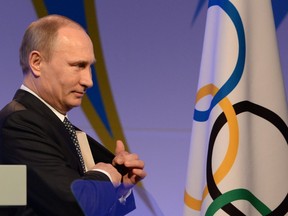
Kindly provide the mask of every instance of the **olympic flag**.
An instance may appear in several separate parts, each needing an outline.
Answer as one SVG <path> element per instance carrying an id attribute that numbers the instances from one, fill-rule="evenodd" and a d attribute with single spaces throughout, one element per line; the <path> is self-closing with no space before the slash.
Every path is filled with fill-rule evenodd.
<path id="1" fill-rule="evenodd" d="M 194 113 L 190 151 L 184 200 L 184 216 L 208 215 L 247 215 L 251 216 L 262 215 L 288 215 L 288 129 L 287 125 L 288 121 L 287 105 L 279 57 L 271 4 L 271 0 L 209 0 L 205 34 L 199 80 Z"/>

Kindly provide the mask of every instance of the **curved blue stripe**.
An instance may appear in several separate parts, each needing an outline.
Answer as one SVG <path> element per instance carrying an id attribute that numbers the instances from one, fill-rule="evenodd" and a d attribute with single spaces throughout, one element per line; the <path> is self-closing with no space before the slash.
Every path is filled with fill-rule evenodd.
<path id="1" fill-rule="evenodd" d="M 288 13 L 288 6 L 287 1 L 279 0 L 273 0 L 272 2 L 272 6 L 274 17 L 274 21 L 276 28 L 278 28 Z"/>
<path id="2" fill-rule="evenodd" d="M 238 38 L 239 50 L 237 62 L 233 72 L 229 78 L 223 86 L 219 90 L 213 98 L 211 102 L 208 110 L 204 111 L 200 111 L 195 108 L 194 115 L 194 120 L 199 121 L 206 121 L 209 117 L 211 111 L 214 107 L 216 105 L 234 89 L 239 82 L 242 76 L 244 68 L 245 62 L 246 52 L 245 54 L 246 48 L 245 36 L 243 24 L 240 16 L 237 10 L 231 2 L 226 0 L 210 0 L 208 8 L 217 5 L 225 11 L 232 21 L 236 29 L 237 34 Z"/>
<path id="3" fill-rule="evenodd" d="M 92 77 L 93 83 L 94 83 L 92 88 L 88 89 L 86 93 L 88 97 L 94 108 L 98 114 L 102 121 L 106 129 L 110 135 L 110 137 L 113 137 L 113 133 L 108 120 L 104 105 L 102 97 L 100 93 L 100 90 L 97 79 L 96 70 L 94 66 L 91 67 L 92 71 Z"/>
<path id="4" fill-rule="evenodd" d="M 86 29 L 87 29 L 87 25 L 85 17 L 84 3 L 83 0 L 81 1 L 63 1 L 44 0 L 44 3 L 48 12 L 48 14 L 57 14 L 62 15 L 68 17 L 73 20 L 77 22 L 81 25 Z"/>
<path id="5" fill-rule="evenodd" d="M 58 1 L 44 0 L 44 3 L 46 7 L 48 14 L 57 14 L 65 16 L 79 23 L 87 32 L 87 26 L 85 12 L 84 4 L 83 0 L 81 1 Z M 101 90 L 98 84 L 98 80 L 96 74 L 96 70 L 94 66 L 94 65 L 91 67 L 92 71 L 93 87 L 87 90 L 87 95 L 93 107 L 98 114 L 104 125 L 111 137 L 113 136 L 112 130 L 108 120 L 107 115 L 102 97 L 100 93 Z"/>

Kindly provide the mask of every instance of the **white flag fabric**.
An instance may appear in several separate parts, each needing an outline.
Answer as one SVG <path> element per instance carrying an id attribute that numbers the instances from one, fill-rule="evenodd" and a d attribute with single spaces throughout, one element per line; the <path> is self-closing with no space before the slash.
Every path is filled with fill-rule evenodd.
<path id="1" fill-rule="evenodd" d="M 288 119 L 287 106 L 278 51 L 273 14 L 270 0 L 210 0 L 208 6 L 204 43 L 193 121 L 191 143 L 184 200 L 184 216 L 208 215 L 256 216 L 263 215 L 288 215 Z"/>

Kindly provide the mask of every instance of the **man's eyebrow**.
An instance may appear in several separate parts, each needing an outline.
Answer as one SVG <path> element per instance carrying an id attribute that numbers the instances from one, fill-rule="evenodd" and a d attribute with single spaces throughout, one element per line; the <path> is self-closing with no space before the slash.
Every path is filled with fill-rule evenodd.
<path id="1" fill-rule="evenodd" d="M 83 60 L 80 60 L 76 61 L 72 61 L 68 64 L 73 65 L 90 65 L 91 63 L 91 65 L 96 63 L 96 60 L 94 60 L 91 62 Z"/>

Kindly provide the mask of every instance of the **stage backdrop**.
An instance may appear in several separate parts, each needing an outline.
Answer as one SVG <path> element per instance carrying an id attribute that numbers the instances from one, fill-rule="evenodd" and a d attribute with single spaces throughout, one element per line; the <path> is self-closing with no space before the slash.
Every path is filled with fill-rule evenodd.
<path id="1" fill-rule="evenodd" d="M 116 1 L 108 0 L 95 0 L 93 4 L 80 7 L 67 0 L 57 4 L 53 1 L 7 0 L 1 1 L 0 14 L 0 104 L 1 108 L 11 100 L 17 88 L 21 85 L 22 73 L 19 65 L 18 52 L 23 32 L 29 23 L 45 13 L 69 11 L 73 19 L 83 16 L 90 35 L 98 34 L 99 38 L 92 37 L 98 43 L 96 49 L 101 68 L 95 66 L 94 79 L 99 82 L 96 86 L 101 93 L 102 100 L 93 99 L 93 95 L 86 98 L 84 106 L 75 109 L 69 113 L 71 120 L 78 126 L 100 141 L 110 142 L 109 137 L 113 133 L 124 139 L 130 151 L 138 153 L 145 162 L 148 175 L 141 185 L 141 189 L 147 192 L 138 195 L 139 210 L 128 215 L 143 215 L 145 206 L 154 209 L 154 215 L 177 216 L 183 213 L 184 195 L 194 104 L 201 58 L 207 8 L 207 0 L 184 0 L 180 1 L 168 0 L 120 0 Z M 288 6 L 283 1 L 273 0 L 274 13 L 283 74 L 286 87 L 286 99 L 288 82 L 288 42 L 288 20 L 287 16 Z M 107 130 L 101 131 L 97 125 L 103 126 Z M 100 108 L 95 108 L 95 104 L 102 104 Z M 78 0 L 79 5 L 84 4 L 82 0 Z M 41 9 L 41 4 L 45 6 L 45 10 Z M 112 104 L 112 110 L 106 107 Z M 116 127 L 111 120 L 116 120 Z M 109 144 L 109 149 L 114 147 Z"/>

